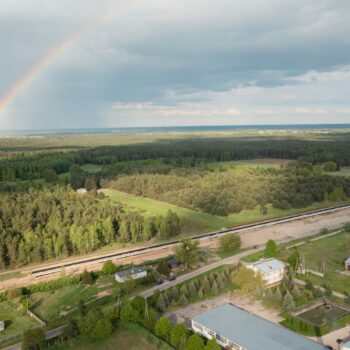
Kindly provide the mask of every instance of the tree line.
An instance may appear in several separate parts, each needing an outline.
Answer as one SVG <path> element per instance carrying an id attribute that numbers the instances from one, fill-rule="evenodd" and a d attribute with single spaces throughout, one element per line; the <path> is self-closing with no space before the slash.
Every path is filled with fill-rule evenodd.
<path id="1" fill-rule="evenodd" d="M 178 216 L 170 210 L 166 216 L 145 217 L 120 205 L 116 205 L 106 200 L 100 200 L 98 195 L 93 193 L 79 197 L 71 188 L 58 186 L 39 190 L 32 189 L 25 193 L 6 193 L 0 196 L 0 268 L 12 267 L 45 260 L 90 252 L 114 242 L 131 243 L 146 241 L 153 239 L 166 239 L 179 234 L 181 227 L 181 222 Z"/>
<path id="2" fill-rule="evenodd" d="M 350 142 L 342 140 L 313 141 L 301 139 L 287 139 L 283 140 L 273 139 L 223 138 L 186 138 L 167 140 L 142 144 L 97 147 L 88 149 L 57 152 L 50 152 L 49 148 L 47 153 L 32 155 L 30 153 L 13 157 L 3 158 L 0 162 L 0 181 L 30 180 L 42 178 L 45 169 L 52 169 L 58 174 L 67 173 L 72 165 L 93 164 L 105 166 L 103 176 L 114 176 L 121 173 L 136 172 L 142 172 L 145 168 L 151 171 L 155 168 L 162 171 L 167 171 L 171 168 L 186 167 L 194 167 L 204 163 L 213 162 L 260 158 L 279 158 L 303 161 L 314 164 L 319 164 L 331 161 L 335 163 L 337 167 L 350 165 Z M 158 162 L 151 164 L 143 161 L 158 160 Z"/>
<path id="3" fill-rule="evenodd" d="M 275 208 L 284 209 L 307 207 L 315 202 L 321 202 L 325 200 L 337 201 L 344 200 L 350 196 L 350 178 L 326 175 L 302 165 L 295 164 L 282 169 L 240 168 L 226 170 L 221 172 L 199 171 L 173 171 L 167 174 L 150 174 L 122 175 L 113 180 L 101 182 L 103 186 L 112 188 L 139 196 L 148 197 L 196 210 L 197 209 L 207 213 L 225 216 L 232 213 L 237 213 L 245 209 L 252 209 L 259 205 L 263 213 L 266 213 L 266 205 L 271 202 Z"/>

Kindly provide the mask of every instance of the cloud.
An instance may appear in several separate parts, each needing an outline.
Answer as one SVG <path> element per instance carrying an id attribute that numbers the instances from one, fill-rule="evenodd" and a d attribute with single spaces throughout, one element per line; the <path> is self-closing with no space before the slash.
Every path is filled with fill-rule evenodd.
<path id="1" fill-rule="evenodd" d="M 0 128 L 16 128 L 19 124 L 24 128 L 130 126 L 170 123 L 258 123 L 324 122 L 327 118 L 333 122 L 344 122 L 348 118 L 350 82 L 350 24 L 348 17 L 350 2 L 342 0 L 253 1 L 207 0 L 178 1 L 162 0 L 121 0 L 118 4 L 124 8 L 120 15 L 105 21 L 63 53 L 23 91 L 0 117 Z M 77 0 L 73 2 L 66 0 L 3 0 L 0 4 L 0 43 L 2 50 L 0 65 L 0 96 L 47 52 L 65 38 L 100 16 L 108 17 L 117 4 L 112 0 Z"/>

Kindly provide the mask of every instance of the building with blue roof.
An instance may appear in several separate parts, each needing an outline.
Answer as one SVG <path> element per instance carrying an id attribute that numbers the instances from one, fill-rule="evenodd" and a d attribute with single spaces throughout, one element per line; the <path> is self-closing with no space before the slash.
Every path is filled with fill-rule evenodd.
<path id="1" fill-rule="evenodd" d="M 192 328 L 194 332 L 199 334 L 208 339 L 215 338 L 220 345 L 224 347 L 230 347 L 236 350 L 323 350 L 328 349 L 323 346 L 289 330 L 241 309 L 231 304 L 225 305 L 211 309 L 197 316 L 192 319 Z"/>
<path id="2" fill-rule="evenodd" d="M 283 278 L 285 269 L 285 264 L 282 262 L 274 258 L 268 259 L 260 260 L 254 263 L 247 265 L 247 267 L 251 269 L 260 274 L 267 286 L 275 284 L 281 282 Z"/>

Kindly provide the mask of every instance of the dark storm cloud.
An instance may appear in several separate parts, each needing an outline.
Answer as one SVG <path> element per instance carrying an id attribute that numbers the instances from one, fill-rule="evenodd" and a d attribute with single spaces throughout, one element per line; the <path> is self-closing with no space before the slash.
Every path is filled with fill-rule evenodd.
<path id="1" fill-rule="evenodd" d="M 230 123 L 295 122 L 323 122 L 332 115 L 330 122 L 350 120 L 348 111 L 350 104 L 345 92 L 350 86 L 348 67 L 350 63 L 350 20 L 350 2 L 345 0 L 281 1 L 235 1 L 223 0 L 211 1 L 201 0 L 183 1 L 154 0 L 150 1 L 137 1 L 118 16 L 101 24 L 59 57 L 18 96 L 2 116 L 3 123 L 0 128 L 11 128 L 20 123 L 26 127 L 63 127 L 174 124 Z M 4 92 L 25 68 L 66 36 L 93 20 L 97 14 L 108 13 L 116 3 L 112 1 L 67 1 L 49 1 L 30 0 L 25 7 L 20 1 L 6 0 L 0 4 L 0 43 L 4 51 L 0 63 L 1 75 L 0 92 Z"/>

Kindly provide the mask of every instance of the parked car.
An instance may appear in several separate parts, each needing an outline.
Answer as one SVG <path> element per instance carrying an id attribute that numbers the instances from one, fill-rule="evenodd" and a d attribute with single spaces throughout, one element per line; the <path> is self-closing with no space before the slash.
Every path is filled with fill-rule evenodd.
<path id="1" fill-rule="evenodd" d="M 175 280 L 177 278 L 174 276 L 169 276 L 168 280 L 171 281 Z"/>
<path id="2" fill-rule="evenodd" d="M 158 278 L 157 280 L 156 278 L 156 284 L 159 285 L 163 284 L 164 281 L 162 279 Z"/>

